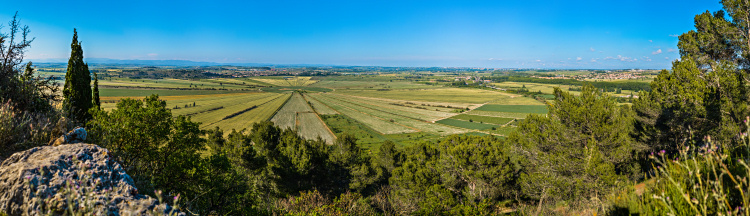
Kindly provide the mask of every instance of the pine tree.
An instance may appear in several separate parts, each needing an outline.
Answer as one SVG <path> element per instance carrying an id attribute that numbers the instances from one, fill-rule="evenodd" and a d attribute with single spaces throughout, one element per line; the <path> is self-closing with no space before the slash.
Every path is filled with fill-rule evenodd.
<path id="1" fill-rule="evenodd" d="M 66 76 L 66 80 L 63 92 L 64 99 L 63 104 L 63 109 L 68 117 L 80 122 L 87 122 L 90 118 L 88 111 L 92 106 L 92 94 L 90 84 L 91 79 L 88 68 L 88 65 L 83 62 L 83 54 L 80 42 L 78 42 L 77 33 L 76 29 L 74 29 L 74 34 L 71 46 L 71 55 L 68 64 Z"/>
<path id="2" fill-rule="evenodd" d="M 94 78 L 93 97 L 93 103 L 92 105 L 98 109 L 100 109 L 101 106 L 99 93 L 98 84 L 98 77 L 97 73 L 94 72 Z"/>

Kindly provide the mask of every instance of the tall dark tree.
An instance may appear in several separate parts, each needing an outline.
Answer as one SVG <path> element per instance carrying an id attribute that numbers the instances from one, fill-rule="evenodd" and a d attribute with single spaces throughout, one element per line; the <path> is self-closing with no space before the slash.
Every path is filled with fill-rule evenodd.
<path id="1" fill-rule="evenodd" d="M 712 13 L 707 11 L 694 17 L 695 29 L 681 35 L 678 42 L 681 58 L 673 63 L 672 71 L 663 70 L 651 84 L 651 93 L 643 93 L 640 98 L 634 101 L 633 107 L 636 113 L 634 137 L 640 142 L 649 146 L 652 151 L 663 150 L 675 152 L 684 144 L 701 142 L 705 136 L 710 135 L 717 141 L 726 144 L 731 144 L 739 141 L 736 136 L 742 129 L 742 121 L 750 112 L 747 106 L 749 97 L 747 85 L 750 66 L 749 55 L 750 33 L 748 11 L 750 4 L 746 1 L 726 0 L 721 2 L 725 9 Z"/>
<path id="2" fill-rule="evenodd" d="M 90 83 L 91 81 L 91 77 L 89 72 L 88 65 L 83 62 L 83 53 L 80 41 L 79 43 L 76 29 L 74 29 L 74 34 L 71 46 L 71 55 L 68 64 L 66 76 L 66 80 L 63 92 L 64 99 L 63 108 L 69 118 L 81 122 L 87 122 L 92 116 L 87 111 L 93 106 L 92 101 L 92 95 Z"/>
<path id="3" fill-rule="evenodd" d="M 101 107 L 99 92 L 98 83 L 98 77 L 97 73 L 94 72 L 94 77 L 93 96 L 93 106 L 98 109 Z"/>

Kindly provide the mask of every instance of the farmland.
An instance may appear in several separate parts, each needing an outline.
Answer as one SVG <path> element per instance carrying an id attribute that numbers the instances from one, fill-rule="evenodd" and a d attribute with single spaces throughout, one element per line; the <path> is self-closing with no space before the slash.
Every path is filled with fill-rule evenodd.
<path id="1" fill-rule="evenodd" d="M 104 110 L 113 109 L 117 100 L 127 97 L 140 98 L 156 93 L 166 102 L 173 114 L 190 116 L 192 120 L 200 122 L 202 130 L 218 127 L 226 131 L 250 128 L 253 123 L 268 120 L 280 127 L 296 130 L 299 135 L 308 139 L 321 138 L 331 145 L 337 137 L 347 133 L 356 136 L 363 148 L 374 150 L 385 140 L 393 141 L 399 146 L 406 146 L 423 141 L 435 140 L 450 134 L 467 134 L 505 136 L 515 130 L 517 124 L 531 114 L 546 114 L 553 87 L 578 89 L 580 86 L 507 81 L 487 84 L 479 87 L 449 86 L 455 77 L 447 73 L 435 73 L 440 76 L 425 76 L 404 73 L 398 74 L 328 76 L 280 76 L 169 78 L 131 78 L 119 76 L 105 76 L 99 81 Z M 587 71 L 535 72 L 531 71 L 527 74 L 559 74 L 567 76 L 585 76 Z M 523 88 L 533 93 L 541 90 L 542 94 L 524 96 L 518 90 Z M 105 74 L 117 74 L 117 70 L 109 70 Z M 481 83 L 468 79 L 466 83 Z M 623 89 L 622 95 L 630 92 Z"/>
<path id="2" fill-rule="evenodd" d="M 277 113 L 273 117 L 270 121 L 283 129 L 289 129 L 298 131 L 299 134 L 307 139 L 316 139 L 319 137 L 326 141 L 327 143 L 332 144 L 335 138 L 335 137 L 329 130 L 325 124 L 312 109 L 302 95 L 298 93 L 294 93 L 291 97 Z"/>

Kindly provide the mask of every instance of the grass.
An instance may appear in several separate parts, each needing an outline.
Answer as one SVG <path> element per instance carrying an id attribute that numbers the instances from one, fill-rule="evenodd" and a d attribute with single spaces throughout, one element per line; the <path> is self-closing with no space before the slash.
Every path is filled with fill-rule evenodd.
<path id="1" fill-rule="evenodd" d="M 497 117 L 485 116 L 473 115 L 463 114 L 462 114 L 454 116 L 450 118 L 453 119 L 468 121 L 472 120 L 474 122 L 493 124 L 500 125 L 504 125 L 514 120 L 513 118 L 507 118 Z"/>
<path id="2" fill-rule="evenodd" d="M 382 91 L 372 90 L 341 90 L 335 92 L 342 94 L 368 97 L 392 99 L 413 101 L 436 102 L 447 102 L 469 104 L 480 104 L 505 98 L 508 98 L 510 94 L 487 90 L 464 88 L 438 88 L 436 89 L 395 90 Z"/>
<path id="3" fill-rule="evenodd" d="M 485 130 L 499 127 L 498 125 L 486 124 L 474 122 L 452 119 L 444 119 L 436 122 L 436 123 L 448 125 L 458 127 L 470 129 L 475 130 Z"/>
<path id="4" fill-rule="evenodd" d="M 546 106 L 542 105 L 502 105 L 492 104 L 488 104 L 475 109 L 481 111 L 505 112 L 514 113 L 526 113 L 547 114 L 548 112 Z"/>

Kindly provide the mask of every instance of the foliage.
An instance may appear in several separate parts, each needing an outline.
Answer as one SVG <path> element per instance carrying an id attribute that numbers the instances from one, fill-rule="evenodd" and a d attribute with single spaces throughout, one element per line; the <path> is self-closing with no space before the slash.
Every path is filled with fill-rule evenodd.
<path id="1" fill-rule="evenodd" d="M 64 100 L 63 101 L 63 109 L 66 115 L 70 118 L 84 123 L 91 119 L 91 115 L 87 112 L 92 106 L 92 95 L 90 83 L 91 77 L 89 72 L 88 65 L 83 62 L 83 53 L 80 42 L 79 43 L 76 29 L 74 29 L 74 34 L 71 46 L 71 55 L 67 67 L 66 79 L 63 91 Z"/>
<path id="2" fill-rule="evenodd" d="M 25 150 L 30 148 L 47 144 L 52 139 L 64 133 L 68 123 L 58 115 L 51 113 L 41 113 L 37 112 L 21 111 L 13 106 L 10 102 L 0 104 L 0 161 L 5 158 L 16 152 Z"/>
<path id="3" fill-rule="evenodd" d="M 281 200 L 276 203 L 276 214 L 291 215 L 376 215 L 376 211 L 369 204 L 362 195 L 355 193 L 345 193 L 332 201 L 327 199 L 318 191 L 310 191 L 308 192 L 302 192 L 298 197 L 291 197 Z"/>
<path id="4" fill-rule="evenodd" d="M 549 117 L 531 115 L 518 125 L 518 129 L 506 140 L 515 146 L 513 151 L 523 169 L 518 181 L 523 197 L 543 203 L 554 203 L 558 201 L 579 202 L 602 196 L 619 187 L 637 172 L 631 165 L 632 161 L 631 153 L 636 149 L 629 135 L 632 125 L 629 109 L 619 107 L 616 102 L 591 86 L 584 86 L 579 98 L 556 88 L 554 103 L 549 105 Z"/>
<path id="5" fill-rule="evenodd" d="M 98 77 L 97 73 L 94 73 L 94 85 L 92 94 L 92 99 L 93 107 L 99 109 L 101 106 L 99 91 L 98 84 Z"/>
<path id="6" fill-rule="evenodd" d="M 697 147 L 687 146 L 680 149 L 675 159 L 671 159 L 665 150 L 648 156 L 653 160 L 656 172 L 649 186 L 642 194 L 636 193 L 626 194 L 624 199 L 615 203 L 612 211 L 622 214 L 665 215 L 747 215 L 750 204 L 750 180 L 750 168 L 747 164 L 750 156 L 750 138 L 746 133 L 741 134 L 742 144 L 734 148 L 712 141 L 711 137 L 707 137 L 703 146 Z"/>
<path id="7" fill-rule="evenodd" d="M 206 140 L 200 137 L 204 134 L 199 128 L 199 123 L 192 122 L 189 117 L 181 116 L 173 118 L 170 110 L 166 108 L 166 102 L 153 95 L 142 100 L 126 98 L 117 103 L 117 108 L 109 112 L 92 109 L 93 119 L 88 125 L 92 142 L 109 149 L 113 156 L 134 179 L 137 187 L 143 191 L 163 190 L 171 194 L 180 194 L 186 198 L 183 206 L 198 212 L 231 212 L 232 208 L 243 208 L 237 205 L 223 206 L 234 201 L 231 199 L 246 200 L 241 182 L 236 182 L 238 174 L 233 172 L 229 160 L 225 154 L 214 154 L 204 158 L 199 153 L 205 149 Z"/>
<path id="8" fill-rule="evenodd" d="M 34 38 L 27 38 L 30 31 L 28 26 L 21 26 L 16 13 L 13 18 L 9 23 L 10 33 L 0 33 L 0 103 L 12 103 L 9 105 L 16 109 L 24 111 L 39 112 L 52 112 L 54 107 L 50 104 L 58 100 L 56 93 L 58 89 L 53 81 L 53 77 L 44 77 L 36 75 L 30 61 L 22 68 L 23 56 L 27 48 L 29 48 Z"/>
<path id="9" fill-rule="evenodd" d="M 512 163 L 506 148 L 500 140 L 491 136 L 451 136 L 442 140 L 434 147 L 426 143 L 419 144 L 409 148 L 403 153 L 404 159 L 400 166 L 395 168 L 390 179 L 391 192 L 389 198 L 392 208 L 398 210 L 400 214 L 411 213 L 428 215 L 447 214 L 456 206 L 475 204 L 487 199 L 496 201 L 512 197 L 515 193 L 514 186 L 518 167 Z"/>

